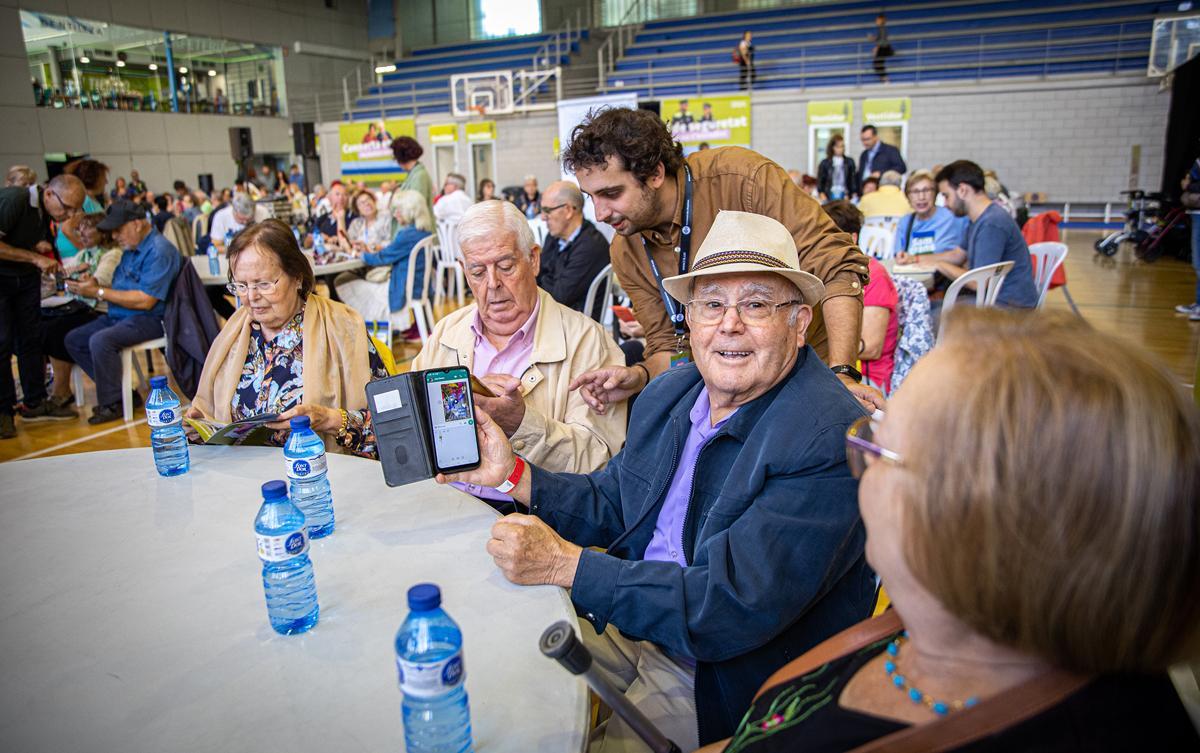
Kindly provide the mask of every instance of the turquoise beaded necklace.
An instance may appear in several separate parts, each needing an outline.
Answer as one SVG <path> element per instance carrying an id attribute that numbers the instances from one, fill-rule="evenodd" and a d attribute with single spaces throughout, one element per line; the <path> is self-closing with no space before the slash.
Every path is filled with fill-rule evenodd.
<path id="1" fill-rule="evenodd" d="M 905 693 L 913 703 L 925 706 L 939 716 L 944 716 L 953 711 L 957 711 L 974 706 L 978 703 L 978 698 L 973 696 L 963 701 L 947 701 L 937 700 L 925 694 L 909 683 L 905 677 L 897 672 L 897 660 L 901 643 L 907 639 L 907 631 L 904 631 L 888 645 L 886 651 L 889 657 L 885 662 L 884 667 L 893 685 Z"/>

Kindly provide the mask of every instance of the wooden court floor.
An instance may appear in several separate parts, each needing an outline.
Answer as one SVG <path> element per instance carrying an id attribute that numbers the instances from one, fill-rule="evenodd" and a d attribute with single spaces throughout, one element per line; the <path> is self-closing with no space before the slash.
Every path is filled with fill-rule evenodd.
<path id="1" fill-rule="evenodd" d="M 1066 262 L 1069 289 L 1084 318 L 1101 330 L 1143 345 L 1164 361 L 1184 385 L 1192 385 L 1196 369 L 1200 324 L 1175 313 L 1173 306 L 1193 300 L 1196 278 L 1189 264 L 1172 259 L 1148 264 L 1137 261 L 1126 248 L 1113 258 L 1099 257 L 1091 247 L 1098 234 L 1092 231 L 1065 231 L 1065 239 L 1071 250 Z M 18 438 L 0 441 L 0 461 L 91 451 L 149 446 L 149 434 L 143 411 L 137 411 L 131 424 L 113 423 L 93 428 L 86 423 L 89 407 L 74 421 L 25 424 L 18 418 Z M 418 349 L 410 344 L 394 348 L 398 364 L 404 367 L 415 355 Z M 1048 308 L 1068 308 L 1061 290 L 1049 292 Z M 156 355 L 156 373 L 167 373 L 160 356 Z M 87 400 L 94 405 L 94 390 L 89 386 Z M 440 317 L 450 308 L 436 312 Z"/>

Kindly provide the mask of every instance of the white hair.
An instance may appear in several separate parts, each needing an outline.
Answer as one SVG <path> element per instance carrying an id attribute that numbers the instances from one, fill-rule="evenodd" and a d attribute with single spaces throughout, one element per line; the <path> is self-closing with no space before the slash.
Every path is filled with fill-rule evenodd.
<path id="1" fill-rule="evenodd" d="M 902 177 L 899 172 L 892 170 L 887 170 L 879 178 L 879 186 L 893 186 L 900 187 L 902 182 Z"/>
<path id="2" fill-rule="evenodd" d="M 397 221 L 403 225 L 412 225 L 418 229 L 430 233 L 434 232 L 434 223 L 427 203 L 423 194 L 412 190 L 402 190 L 393 193 L 390 203 L 390 208 Z"/>
<path id="3" fill-rule="evenodd" d="M 495 200 L 487 200 L 472 205 L 463 215 L 459 223 L 457 232 L 460 250 L 484 240 L 495 239 L 498 233 L 510 233 L 514 236 L 517 248 L 523 258 L 528 260 L 536 243 L 533 233 L 526 218 L 516 206 L 510 202 Z"/>

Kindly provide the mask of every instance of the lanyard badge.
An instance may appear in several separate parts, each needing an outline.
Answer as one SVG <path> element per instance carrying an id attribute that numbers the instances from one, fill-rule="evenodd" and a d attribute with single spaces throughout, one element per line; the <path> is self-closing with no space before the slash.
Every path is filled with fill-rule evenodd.
<path id="1" fill-rule="evenodd" d="M 643 246 L 651 269 L 654 276 L 669 319 L 674 329 L 676 337 L 676 352 L 671 361 L 673 366 L 690 361 L 690 353 L 684 348 L 683 344 L 687 336 L 687 327 L 683 307 L 668 294 L 663 284 L 663 277 L 643 235 L 642 238 Z M 693 183 L 690 169 L 685 163 L 683 167 L 685 174 L 685 190 L 681 234 L 679 244 L 675 249 L 678 259 L 678 274 L 682 275 L 688 272 L 690 257 L 693 190 Z"/>

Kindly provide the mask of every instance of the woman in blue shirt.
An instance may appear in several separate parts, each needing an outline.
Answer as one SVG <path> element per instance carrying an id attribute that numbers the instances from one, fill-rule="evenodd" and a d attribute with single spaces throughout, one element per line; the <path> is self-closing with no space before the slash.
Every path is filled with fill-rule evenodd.
<path id="1" fill-rule="evenodd" d="M 64 169 L 65 173 L 75 175 L 84 183 L 86 194 L 82 207 L 83 214 L 90 214 L 105 211 L 101 199 L 105 196 L 109 167 L 103 163 L 89 159 L 81 159 L 70 163 Z M 76 224 L 83 215 L 79 214 L 58 226 L 55 245 L 59 255 L 64 261 L 73 257 L 84 247 L 76 229 Z"/>
<path id="2" fill-rule="evenodd" d="M 414 324 L 411 313 L 407 306 L 407 282 L 409 258 L 414 247 L 431 234 L 434 228 L 433 220 L 423 194 L 410 190 L 397 190 L 390 202 L 398 230 L 391 243 L 378 252 L 355 252 L 370 268 L 365 278 L 352 273 L 344 273 L 334 280 L 338 295 L 345 303 L 359 312 L 367 322 L 390 321 L 393 328 L 408 331 Z M 414 273 L 417 286 L 424 277 L 425 265 L 432 261 L 422 256 Z"/>
<path id="3" fill-rule="evenodd" d="M 894 248 L 898 251 L 896 262 L 902 264 L 915 263 L 913 257 L 921 254 L 946 252 L 963 246 L 969 217 L 957 217 L 948 208 L 936 206 L 937 189 L 933 174 L 926 170 L 917 170 L 910 175 L 906 187 L 907 197 L 914 211 L 898 222 Z"/>

